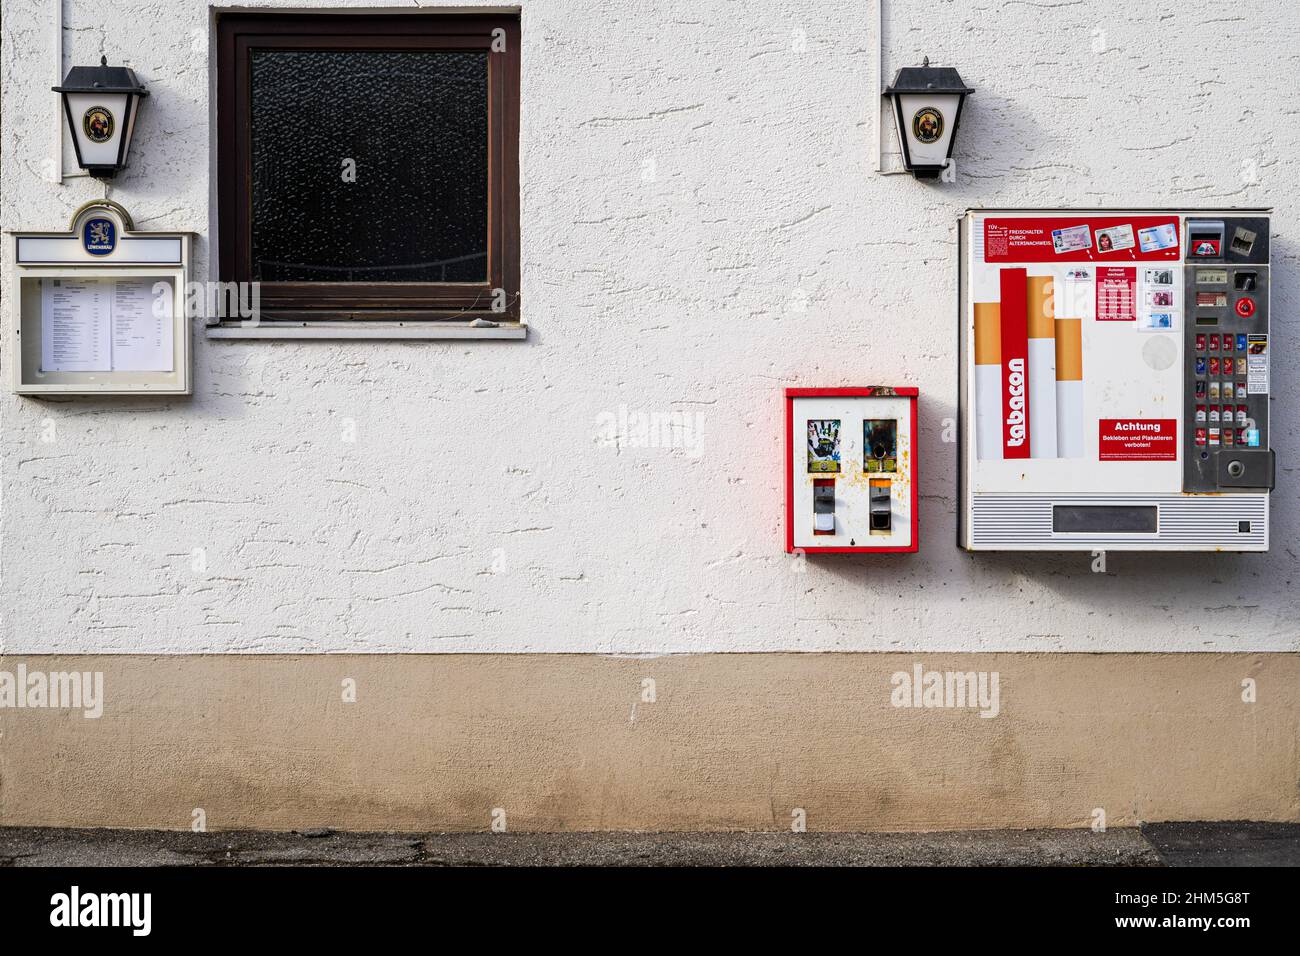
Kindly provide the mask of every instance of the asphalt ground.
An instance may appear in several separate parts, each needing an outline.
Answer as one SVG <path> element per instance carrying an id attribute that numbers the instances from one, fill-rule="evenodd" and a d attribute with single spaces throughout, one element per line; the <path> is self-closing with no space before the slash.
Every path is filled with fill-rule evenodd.
<path id="1" fill-rule="evenodd" d="M 0 866 L 163 866 L 167 867 L 262 866 L 1092 866 L 1300 866 L 1300 824 L 1225 822 L 1221 823 L 1168 823 L 1095 832 L 1088 829 L 960 831 L 928 833 L 472 833 L 357 833 L 320 830 L 287 833 L 252 831 L 195 832 L 105 829 L 0 828 Z"/>

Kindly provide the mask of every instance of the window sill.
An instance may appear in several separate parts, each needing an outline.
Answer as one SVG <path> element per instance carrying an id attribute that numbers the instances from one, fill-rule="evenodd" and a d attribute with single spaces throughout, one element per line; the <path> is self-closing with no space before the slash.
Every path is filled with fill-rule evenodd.
<path id="1" fill-rule="evenodd" d="M 526 340 L 527 325 L 515 322 L 501 322 L 493 325 L 442 321 L 410 322 L 360 321 L 277 321 L 267 320 L 254 324 L 235 322 L 207 326 L 206 334 L 209 339 L 239 340 L 270 339 L 327 340 Z"/>

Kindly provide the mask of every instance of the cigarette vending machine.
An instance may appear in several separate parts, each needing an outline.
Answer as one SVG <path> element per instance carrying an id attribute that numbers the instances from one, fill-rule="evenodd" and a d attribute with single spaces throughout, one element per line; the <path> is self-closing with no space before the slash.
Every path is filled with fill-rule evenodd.
<path id="1" fill-rule="evenodd" d="M 918 551 L 916 463 L 917 389 L 875 386 L 850 388 L 789 388 L 785 390 L 786 551 L 815 553 L 910 552 Z"/>
<path id="2" fill-rule="evenodd" d="M 1270 426 L 1269 210 L 970 210 L 960 222 L 960 546 L 969 550 L 1066 550 L 1267 551 L 1269 499 L 1275 476 Z"/>

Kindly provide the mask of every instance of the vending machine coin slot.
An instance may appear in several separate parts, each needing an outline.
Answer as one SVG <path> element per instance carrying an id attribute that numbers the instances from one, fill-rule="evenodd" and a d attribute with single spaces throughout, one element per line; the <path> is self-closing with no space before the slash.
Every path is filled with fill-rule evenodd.
<path id="1" fill-rule="evenodd" d="M 1231 249 L 1234 254 L 1245 257 L 1250 254 L 1255 242 L 1257 234 L 1253 231 L 1248 230 L 1238 226 L 1234 231 L 1233 238 L 1231 242 Z"/>
<path id="2" fill-rule="evenodd" d="M 815 479 L 813 493 L 813 533 L 817 535 L 833 535 L 835 531 L 835 479 Z"/>
<path id="3" fill-rule="evenodd" d="M 869 495 L 870 523 L 870 530 L 872 534 L 890 534 L 892 522 L 890 479 L 884 478 L 872 478 L 870 482 Z"/>

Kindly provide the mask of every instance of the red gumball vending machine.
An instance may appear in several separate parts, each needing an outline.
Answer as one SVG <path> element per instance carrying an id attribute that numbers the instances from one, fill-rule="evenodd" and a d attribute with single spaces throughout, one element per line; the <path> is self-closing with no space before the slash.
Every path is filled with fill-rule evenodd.
<path id="1" fill-rule="evenodd" d="M 917 389 L 883 386 L 827 388 L 789 388 L 785 390 L 786 551 L 810 553 L 915 552 L 920 544 L 917 527 Z"/>

